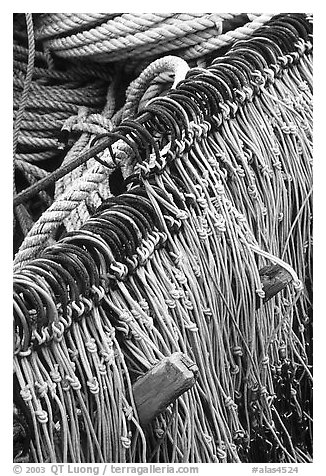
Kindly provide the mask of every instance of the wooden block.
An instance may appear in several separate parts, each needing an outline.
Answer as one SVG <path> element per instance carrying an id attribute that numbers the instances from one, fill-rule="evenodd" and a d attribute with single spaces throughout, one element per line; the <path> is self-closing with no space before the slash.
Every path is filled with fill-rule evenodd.
<path id="1" fill-rule="evenodd" d="M 262 302 L 265 303 L 269 300 L 288 285 L 292 281 L 292 277 L 288 271 L 287 271 L 279 265 L 270 265 L 262 268 L 259 272 L 263 286 L 263 289 L 265 293 L 265 297 Z"/>
<path id="2" fill-rule="evenodd" d="M 163 359 L 145 374 L 138 379 L 133 385 L 134 398 L 137 409 L 140 422 L 142 426 L 145 426 L 159 414 L 163 411 L 182 394 L 191 388 L 195 383 L 198 373 L 198 368 L 187 356 L 179 352 L 177 352 Z"/>

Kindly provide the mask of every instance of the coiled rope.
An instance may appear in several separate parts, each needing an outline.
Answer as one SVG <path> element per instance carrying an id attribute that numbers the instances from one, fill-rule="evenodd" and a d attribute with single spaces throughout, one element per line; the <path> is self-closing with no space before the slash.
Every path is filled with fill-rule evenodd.
<path id="1" fill-rule="evenodd" d="M 253 31 L 271 18 L 271 15 L 263 15 L 249 22 L 246 15 L 240 15 L 242 23 L 247 21 L 245 26 L 237 28 L 233 31 L 229 24 L 235 21 L 236 26 L 240 16 L 235 14 L 164 14 L 124 14 L 109 20 L 101 25 L 82 32 L 59 38 L 49 38 L 51 32 L 43 33 L 41 25 L 41 31 L 36 33 L 40 38 L 45 39 L 44 43 L 48 49 L 60 57 L 90 59 L 103 62 L 121 60 L 136 56 L 145 57 L 158 55 L 170 51 L 188 48 L 194 45 L 202 45 L 198 47 L 209 51 L 230 44 L 237 39 L 247 37 Z M 209 38 L 221 35 L 223 31 L 224 21 L 230 31 L 224 35 L 220 43 L 213 44 L 208 42 Z M 191 56 L 191 49 L 187 52 L 183 51 L 182 55 L 186 58 L 201 56 L 196 52 L 195 56 Z M 50 24 L 51 14 L 47 19 Z M 52 20 L 56 22 L 56 16 Z"/>
<path id="2" fill-rule="evenodd" d="M 35 47 L 33 22 L 32 17 L 29 13 L 26 17 L 28 40 L 28 49 L 24 44 L 24 40 L 19 37 L 14 44 L 14 133 L 13 137 L 14 153 L 14 162 L 16 171 L 14 189 L 19 191 L 45 177 L 48 172 L 61 165 L 63 153 L 60 143 L 61 128 L 66 120 L 81 107 L 88 107 L 90 111 L 97 112 L 105 104 L 108 86 L 111 79 L 110 73 L 102 67 L 96 66 L 92 68 L 77 64 L 59 69 L 53 67 L 53 64 L 43 52 Z M 36 207 L 19 207 L 16 211 L 22 237 L 26 235 L 33 223 L 46 208 L 51 204 L 53 197 L 48 193 L 42 192 Z M 14 31 L 18 35 L 19 31 L 17 27 Z M 69 147 L 74 143 L 70 141 Z"/>

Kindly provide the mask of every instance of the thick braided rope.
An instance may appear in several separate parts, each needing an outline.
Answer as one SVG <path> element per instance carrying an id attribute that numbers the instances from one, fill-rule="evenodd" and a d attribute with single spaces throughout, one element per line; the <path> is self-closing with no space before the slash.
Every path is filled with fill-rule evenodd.
<path id="1" fill-rule="evenodd" d="M 51 40 L 51 49 L 58 50 L 62 50 L 74 48 L 80 46 L 80 47 L 100 41 L 107 40 L 113 38 L 118 38 L 127 34 L 143 31 L 158 23 L 160 23 L 166 19 L 174 15 L 169 13 L 154 14 L 156 13 L 132 14 L 127 13 L 119 17 L 108 21 L 93 29 L 62 38 L 58 38 Z"/>
<path id="2" fill-rule="evenodd" d="M 173 56 L 166 56 L 155 61 L 148 66 L 140 75 L 140 76 L 131 83 L 126 92 L 126 102 L 124 108 L 123 107 L 122 119 L 135 116 L 137 112 L 138 105 L 143 95 L 154 78 L 155 78 L 161 73 L 173 72 L 174 78 L 172 88 L 175 88 L 178 82 L 184 79 L 189 68 L 188 64 L 183 59 Z"/>
<path id="3" fill-rule="evenodd" d="M 17 168 L 25 178 L 30 185 L 45 177 L 48 173 L 38 166 L 41 162 L 59 158 L 61 152 L 58 148 L 57 136 L 65 119 L 73 112 L 77 113 L 80 105 L 84 104 L 91 107 L 91 111 L 97 111 L 96 105 L 101 106 L 104 102 L 107 92 L 107 82 L 110 77 L 107 70 L 95 64 L 94 70 L 89 66 L 75 64 L 67 71 L 55 71 L 48 62 L 45 54 L 35 50 L 35 46 L 32 17 L 27 15 L 28 48 L 14 43 L 14 118 L 15 122 L 14 147 L 17 147 L 16 158 Z M 35 219 L 20 207 L 16 211 L 24 236 L 32 227 Z M 45 191 L 39 194 L 42 201 L 42 209 L 51 205 L 52 199 Z M 102 131 L 90 124 L 87 129 L 89 133 L 97 134 Z M 39 62 L 35 78 L 34 76 L 34 57 Z"/>
<path id="4" fill-rule="evenodd" d="M 104 66 L 94 63 L 82 63 L 77 61 L 73 63 L 69 63 L 69 68 L 63 71 L 54 68 L 52 64 L 48 59 L 47 55 L 41 51 L 35 49 L 35 59 L 38 60 L 36 65 L 34 65 L 33 75 L 33 79 L 40 78 L 44 79 L 48 78 L 52 80 L 56 79 L 65 81 L 79 82 L 81 76 L 88 76 L 88 88 L 89 86 L 89 82 L 90 78 L 101 79 L 108 82 L 111 78 L 111 73 L 106 66 Z M 19 70 L 26 72 L 26 66 L 28 55 L 28 49 L 16 42 L 13 46 L 14 58 L 13 67 L 14 65 L 14 71 Z M 43 63 L 43 67 L 39 66 L 39 62 Z"/>
<path id="5" fill-rule="evenodd" d="M 54 101 L 59 101 L 59 100 L 79 105 L 89 105 L 92 100 L 94 109 L 98 104 L 102 104 L 103 100 L 103 94 L 101 86 L 102 82 L 97 85 L 95 81 L 94 88 L 86 88 L 74 89 L 70 88 L 65 89 L 61 86 L 49 85 L 42 85 L 35 83 L 32 84 L 29 95 L 30 98 L 43 96 Z M 19 86 L 21 83 L 21 79 L 16 76 L 15 79 L 15 86 Z"/>
<path id="6" fill-rule="evenodd" d="M 117 38 L 122 37 L 128 34 L 133 34 L 144 31 L 159 23 L 163 25 L 169 24 L 173 25 L 177 22 L 182 22 L 192 20 L 203 17 L 202 13 L 194 13 L 190 14 L 186 13 L 145 13 L 141 14 L 126 13 L 116 17 L 112 20 L 108 20 L 107 22 L 89 30 L 83 31 L 70 36 L 52 39 L 48 42 L 53 51 L 73 48 L 112 38 Z M 219 18 L 228 19 L 232 18 L 234 14 L 219 14 Z M 37 29 L 36 31 L 36 37 L 41 38 Z M 52 21 L 55 21 L 55 17 Z"/>
<path id="7" fill-rule="evenodd" d="M 107 172 L 102 165 L 96 163 L 93 168 L 76 182 L 74 186 L 69 187 L 46 211 L 34 225 L 26 237 L 21 247 L 14 260 L 14 270 L 20 269 L 25 263 L 38 254 L 38 251 L 46 245 L 51 234 L 78 205 L 81 201 L 86 200 L 90 192 L 94 190 L 103 180 Z"/>
<path id="8" fill-rule="evenodd" d="M 108 88 L 106 99 L 106 104 L 101 114 L 90 114 L 88 109 L 84 107 L 79 108 L 77 115 L 69 117 L 64 123 L 62 128 L 68 132 L 77 132 L 82 133 L 79 139 L 65 157 L 63 161 L 63 165 L 79 155 L 89 142 L 92 134 L 100 134 L 105 133 L 112 129 L 112 124 L 111 120 L 115 107 L 115 85 L 113 81 Z M 58 181 L 56 185 L 55 195 L 56 199 L 70 185 L 85 172 L 85 169 L 91 166 L 88 164 L 84 164 L 71 172 Z"/>
<path id="9" fill-rule="evenodd" d="M 138 108 L 138 112 L 141 112 L 144 107 L 146 106 L 147 102 L 155 97 L 161 96 L 165 94 L 172 87 L 174 80 L 173 75 L 165 73 L 160 73 L 152 82 L 148 87 L 141 98 L 139 102 Z"/>
<path id="10" fill-rule="evenodd" d="M 155 44 L 145 44 L 134 49 L 127 48 L 120 51 L 109 53 L 108 55 L 104 54 L 92 56 L 92 60 L 99 62 L 113 61 L 117 61 L 131 57 L 135 60 L 139 61 L 142 57 L 153 57 L 161 55 L 168 52 L 172 52 L 175 50 L 182 50 L 207 40 L 213 36 L 220 35 L 222 32 L 222 22 L 215 27 L 196 32 L 191 32 L 181 37 L 172 39 L 168 41 L 163 40 L 155 42 Z"/>
<path id="11" fill-rule="evenodd" d="M 223 47 L 228 46 L 240 39 L 246 39 L 258 28 L 268 21 L 273 15 L 264 14 L 254 17 L 253 21 L 247 23 L 246 25 L 239 27 L 224 34 L 222 32 L 222 23 L 218 26 L 204 30 L 190 33 L 180 38 L 175 38 L 170 41 L 163 39 L 153 44 L 145 44 L 134 49 L 127 48 L 106 54 L 98 54 L 87 57 L 99 63 L 104 63 L 108 61 L 118 61 L 129 58 L 131 59 L 131 63 L 127 65 L 127 69 L 131 70 L 138 65 L 141 58 L 157 56 L 176 50 L 181 57 L 186 60 L 190 60 L 201 57 L 206 54 Z"/>
<path id="12" fill-rule="evenodd" d="M 100 13 L 55 13 L 53 14 L 43 14 L 39 19 L 36 31 L 36 38 L 41 39 L 48 38 L 54 36 L 73 30 L 77 28 L 87 27 L 91 24 L 97 24 L 115 16 L 114 14 Z"/>
<path id="13" fill-rule="evenodd" d="M 252 21 L 243 26 L 236 29 L 228 32 L 219 36 L 209 36 L 203 43 L 195 45 L 191 47 L 182 53 L 182 57 L 187 60 L 199 57 L 223 47 L 228 46 L 238 40 L 244 39 L 250 36 L 255 30 L 259 28 L 273 17 L 273 14 L 262 14 Z"/>
<path id="14" fill-rule="evenodd" d="M 58 135 L 65 119 L 74 113 L 78 113 L 79 107 L 83 105 L 89 107 L 91 111 L 97 111 L 105 103 L 110 75 L 95 64 L 95 68 L 103 78 L 91 78 L 95 74 L 88 75 L 88 67 L 74 66 L 67 71 L 56 71 L 49 68 L 45 67 L 39 68 L 35 77 L 33 73 L 33 80 L 29 89 L 28 99 L 21 124 L 18 140 L 18 147 L 17 158 L 28 162 L 42 165 L 42 161 L 57 160 L 61 153 L 58 149 Z M 16 60 L 14 64 L 14 109 L 14 118 L 18 117 L 17 109 L 20 107 L 19 94 L 24 85 L 23 77 L 26 70 L 26 61 Z M 94 128 L 93 133 L 99 133 Z M 89 124 L 89 129 L 93 128 Z"/>
<path id="15" fill-rule="evenodd" d="M 114 163 L 110 156 L 106 156 L 107 168 L 93 160 L 92 166 L 78 179 L 71 183 L 71 184 L 41 216 L 40 218 L 34 225 L 26 237 L 14 259 L 14 270 L 18 270 L 22 267 L 29 261 L 38 255 L 41 250 L 47 245 L 53 233 L 67 218 L 73 212 L 84 202 L 89 199 L 91 193 L 98 190 L 107 179 L 109 174 L 118 166 L 123 164 L 124 167 L 128 167 L 127 159 L 131 156 L 126 152 L 130 149 L 123 141 L 119 140 L 112 146 L 115 158 Z M 81 217 L 80 225 L 85 222 L 89 215 L 88 213 Z"/>
<path id="16" fill-rule="evenodd" d="M 28 37 L 28 46 L 29 50 L 26 71 L 26 75 L 24 80 L 22 93 L 17 108 L 18 110 L 15 118 L 13 136 L 13 147 L 14 169 L 15 171 L 15 161 L 20 134 L 21 124 L 28 100 L 28 96 L 32 81 L 33 72 L 35 61 L 35 45 L 34 30 L 32 14 L 25 14 L 25 18 Z M 32 224 L 32 220 L 24 205 L 19 205 L 15 210 L 16 217 L 25 236 Z M 13 173 L 13 192 L 16 193 L 15 173 Z"/>
<path id="17" fill-rule="evenodd" d="M 74 57 L 92 56 L 97 54 L 110 53 L 127 49 L 139 48 L 144 45 L 153 44 L 162 40 L 167 41 L 178 38 L 210 28 L 215 28 L 219 29 L 223 19 L 220 15 L 210 14 L 202 17 L 186 20 L 182 18 L 173 19 L 173 22 L 163 22 L 158 26 L 143 32 L 137 32 L 133 34 L 126 34 L 117 38 L 102 39 L 102 37 L 98 40 L 92 43 L 79 46 L 79 41 L 75 42 L 75 38 L 71 36 L 72 42 L 71 47 L 65 50 L 53 48 L 52 40 L 46 43 L 47 48 L 56 52 L 56 54 L 67 58 Z"/>
<path id="18" fill-rule="evenodd" d="M 63 127 L 66 131 L 83 133 L 79 139 L 65 157 L 64 164 L 73 159 L 77 156 L 87 147 L 92 136 L 105 133 L 112 129 L 111 121 L 101 114 L 91 114 L 87 115 L 87 108 L 80 108 L 78 115 L 70 117 L 65 123 Z M 75 186 L 76 181 L 79 179 L 96 163 L 94 159 L 90 159 L 87 163 L 75 169 L 57 182 L 55 192 L 56 200 L 67 189 L 71 186 Z M 89 213 L 85 201 L 82 201 L 63 222 L 68 231 L 72 229 L 77 229 L 89 218 Z M 100 184 L 90 195 L 87 199 L 87 203 L 94 207 L 99 206 L 103 198 L 110 196 L 110 189 L 108 183 L 104 183 L 100 189 Z M 100 199 L 100 191 L 102 195 Z"/>
<path id="19" fill-rule="evenodd" d="M 89 140 L 88 135 L 82 134 L 65 156 L 63 163 L 64 164 L 71 160 L 75 156 L 81 153 L 86 146 Z M 55 192 L 54 196 L 56 200 L 64 191 L 67 187 L 67 182 L 70 178 L 72 174 L 68 174 L 67 177 L 68 178 L 64 177 L 55 183 Z M 77 171 L 81 169 L 79 167 L 75 169 Z"/>
<path id="20" fill-rule="evenodd" d="M 200 32 L 192 33 L 181 38 L 177 38 L 170 42 L 157 43 L 154 48 L 149 45 L 145 45 L 137 49 L 133 55 L 136 58 L 146 55 L 150 49 L 150 55 L 160 55 L 167 51 L 177 50 L 181 50 L 181 57 L 187 60 L 195 59 L 223 47 L 228 46 L 240 39 L 246 39 L 258 28 L 271 19 L 273 15 L 265 14 L 257 17 L 254 21 L 247 23 L 244 27 L 239 27 L 224 34 L 211 28 Z M 110 55 L 110 60 L 118 60 L 118 53 Z M 101 61 L 100 57 L 95 56 L 93 60 Z M 130 53 L 126 52 L 125 57 Z"/>
<path id="21" fill-rule="evenodd" d="M 14 56 L 16 59 L 16 57 L 25 62 L 28 57 L 29 53 L 29 51 L 28 47 L 26 47 L 20 44 L 14 38 L 13 47 Z M 45 54 L 43 51 L 35 50 L 35 59 L 38 60 L 42 61 L 47 62 L 47 59 Z"/>
<path id="22" fill-rule="evenodd" d="M 17 114 L 15 118 L 13 138 L 13 152 L 15 157 L 18 141 L 19 134 L 21 123 L 27 103 L 29 91 L 31 86 L 32 79 L 34 66 L 35 56 L 35 41 L 33 31 L 33 20 L 31 14 L 26 14 L 26 23 L 28 34 L 29 49 L 30 53 L 28 56 L 28 60 L 25 79 L 23 85 L 23 90 L 19 102 L 18 110 Z"/>

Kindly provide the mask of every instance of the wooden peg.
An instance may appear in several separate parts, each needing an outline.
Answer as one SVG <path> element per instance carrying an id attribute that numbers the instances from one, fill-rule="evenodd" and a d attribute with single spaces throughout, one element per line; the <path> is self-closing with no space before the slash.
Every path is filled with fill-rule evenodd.
<path id="1" fill-rule="evenodd" d="M 292 280 L 291 274 L 279 265 L 270 265 L 262 268 L 259 271 L 264 292 L 265 292 L 265 296 L 262 303 L 266 303 L 269 300 L 288 285 Z"/>
<path id="2" fill-rule="evenodd" d="M 133 392 L 139 418 L 141 425 L 145 426 L 159 414 L 163 411 L 182 394 L 191 388 L 195 383 L 198 373 L 198 368 L 185 354 L 177 352 L 163 359 L 133 384 Z"/>

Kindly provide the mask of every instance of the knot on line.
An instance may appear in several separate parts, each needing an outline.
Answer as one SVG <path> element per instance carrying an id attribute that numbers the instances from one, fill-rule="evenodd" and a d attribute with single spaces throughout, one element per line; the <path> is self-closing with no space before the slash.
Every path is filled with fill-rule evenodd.
<path id="1" fill-rule="evenodd" d="M 114 275 L 118 280 L 122 280 L 125 279 L 128 274 L 128 270 L 127 266 L 122 263 L 118 262 L 117 262 L 110 264 L 110 271 L 112 271 Z"/>
<path id="2" fill-rule="evenodd" d="M 85 308 L 84 304 L 81 301 L 79 307 L 75 301 L 73 301 L 72 300 L 71 305 L 72 310 L 76 311 L 77 315 L 78 318 L 82 316 L 84 314 Z"/>
<path id="3" fill-rule="evenodd" d="M 19 356 L 22 357 L 27 357 L 32 353 L 32 349 L 30 348 L 29 347 L 26 351 L 20 350 L 18 353 Z"/>
<path id="4" fill-rule="evenodd" d="M 41 424 L 44 424 L 48 422 L 48 415 L 46 411 L 41 409 L 36 411 L 35 410 L 35 414 L 38 420 Z"/>
<path id="5" fill-rule="evenodd" d="M 81 384 L 79 380 L 75 375 L 75 377 L 71 377 L 67 375 L 66 378 L 66 379 L 70 384 L 73 389 L 77 391 L 81 389 Z"/>
<path id="6" fill-rule="evenodd" d="M 147 311 L 149 310 L 149 306 L 147 301 L 145 299 L 141 299 L 138 303 L 142 309 L 142 310 Z"/>
<path id="7" fill-rule="evenodd" d="M 237 406 L 233 400 L 229 395 L 228 398 L 227 396 L 224 402 L 225 407 L 228 408 L 237 408 Z"/>
<path id="8" fill-rule="evenodd" d="M 164 430 L 160 428 L 157 428 L 153 431 L 155 431 L 155 435 L 160 439 L 163 438 L 163 437 L 165 433 L 165 431 Z"/>
<path id="9" fill-rule="evenodd" d="M 225 189 L 224 185 L 220 184 L 218 184 L 215 186 L 215 190 L 218 195 L 225 195 Z"/>
<path id="10" fill-rule="evenodd" d="M 127 420 L 131 420 L 133 416 L 133 408 L 129 405 L 125 405 L 127 406 L 123 407 L 123 410 L 127 419 Z"/>
<path id="11" fill-rule="evenodd" d="M 141 320 L 142 316 L 140 312 L 139 311 L 135 309 L 131 309 L 130 311 L 133 316 L 136 320 Z"/>
<path id="12" fill-rule="evenodd" d="M 62 382 L 61 386 L 64 391 L 68 392 L 70 389 L 71 388 L 70 383 L 67 379 L 64 378 L 62 381 Z"/>
<path id="13" fill-rule="evenodd" d="M 129 449 L 131 445 L 131 440 L 130 438 L 125 436 L 121 436 L 120 438 L 122 443 L 122 445 L 125 449 Z"/>
<path id="14" fill-rule="evenodd" d="M 203 433 L 203 436 L 206 442 L 209 444 L 213 441 L 213 438 L 209 435 L 205 433 Z"/>
<path id="15" fill-rule="evenodd" d="M 135 329 L 132 329 L 131 332 L 132 335 L 136 341 L 139 341 L 143 339 L 142 335 Z"/>
<path id="16" fill-rule="evenodd" d="M 69 352 L 70 359 L 72 362 L 76 362 L 78 359 L 79 355 L 79 351 L 77 350 L 68 349 L 68 354 Z"/>
<path id="17" fill-rule="evenodd" d="M 235 346 L 232 351 L 233 355 L 236 356 L 242 357 L 243 355 L 243 351 L 241 347 L 239 346 Z"/>
<path id="18" fill-rule="evenodd" d="M 261 298 L 264 299 L 265 297 L 265 292 L 261 286 L 260 288 L 258 288 L 255 290 L 257 295 Z"/>
<path id="19" fill-rule="evenodd" d="M 198 328 L 195 323 L 188 323 L 190 324 L 186 324 L 185 327 L 187 329 L 191 332 L 198 332 Z"/>
<path id="20" fill-rule="evenodd" d="M 175 272 L 175 277 L 179 284 L 186 284 L 188 281 L 184 273 L 182 272 Z"/>
<path id="21" fill-rule="evenodd" d="M 101 350 L 100 352 L 101 358 L 102 356 L 101 362 L 104 362 L 110 365 L 113 363 L 114 359 L 114 352 L 112 349 L 109 351 L 110 352 Z"/>
<path id="22" fill-rule="evenodd" d="M 261 396 L 265 396 L 269 394 L 269 393 L 266 387 L 264 386 L 263 385 L 260 389 L 260 394 Z"/>
<path id="23" fill-rule="evenodd" d="M 184 258 L 182 253 L 181 252 L 177 253 L 171 252 L 169 253 L 172 258 L 173 261 L 176 266 L 178 267 L 183 264 Z"/>
<path id="24" fill-rule="evenodd" d="M 48 391 L 48 384 L 45 382 L 42 384 L 38 382 L 35 382 L 35 386 L 37 389 L 37 393 L 38 391 L 39 398 L 44 398 Z"/>
<path id="25" fill-rule="evenodd" d="M 119 320 L 120 320 L 126 323 L 131 321 L 133 320 L 133 316 L 130 311 L 125 311 L 127 310 L 123 311 L 119 314 Z"/>
<path id="26" fill-rule="evenodd" d="M 293 286 L 296 291 L 299 292 L 299 291 L 303 291 L 304 287 L 304 286 L 301 280 L 297 279 L 298 280 L 293 281 Z"/>
<path id="27" fill-rule="evenodd" d="M 240 371 L 240 369 L 238 365 L 232 365 L 231 369 L 230 371 L 232 375 L 235 375 L 239 373 Z"/>
<path id="28" fill-rule="evenodd" d="M 168 307 L 172 309 L 174 309 L 176 306 L 176 301 L 172 299 L 165 299 L 165 302 Z"/>
<path id="29" fill-rule="evenodd" d="M 52 323 L 52 327 L 53 339 L 57 342 L 61 342 L 63 338 L 64 330 L 64 326 L 62 322 L 54 322 Z"/>
<path id="30" fill-rule="evenodd" d="M 266 176 L 273 177 L 273 173 L 271 169 L 267 164 L 263 164 L 261 167 L 261 172 Z"/>
<path id="31" fill-rule="evenodd" d="M 61 129 L 60 139 L 62 143 L 66 145 L 68 143 L 69 135 L 73 132 L 83 133 L 87 133 L 97 135 L 102 134 L 108 132 L 112 129 L 112 122 L 101 114 L 89 113 L 87 107 L 80 107 L 78 111 L 77 115 L 70 116 L 64 123 Z"/>
<path id="32" fill-rule="evenodd" d="M 90 353 L 96 353 L 97 351 L 97 346 L 94 338 L 90 338 L 90 340 L 89 341 L 85 343 L 85 346 Z"/>
<path id="33" fill-rule="evenodd" d="M 106 375 L 107 373 L 107 369 L 105 365 L 103 364 L 98 364 L 98 371 L 100 375 Z"/>
<path id="34" fill-rule="evenodd" d="M 172 298 L 172 299 L 176 300 L 174 299 L 180 299 L 182 296 L 180 292 L 180 290 L 176 289 L 174 289 L 169 292 L 169 293 Z"/>
<path id="35" fill-rule="evenodd" d="M 249 185 L 247 191 L 248 189 L 248 194 L 254 199 L 258 199 L 259 195 L 259 194 L 258 190 L 256 186 L 252 184 L 253 185 Z"/>
<path id="36" fill-rule="evenodd" d="M 183 302 L 184 306 L 189 310 L 193 310 L 194 308 L 192 301 L 189 299 L 184 299 Z"/>
<path id="37" fill-rule="evenodd" d="M 215 218 L 214 223 L 213 223 L 215 228 L 221 233 L 227 232 L 226 231 L 226 222 L 224 217 L 220 214 L 216 214 L 214 218 Z M 240 217 L 236 217 L 239 219 L 240 221 Z M 242 219 L 241 221 L 243 221 Z"/>
<path id="38" fill-rule="evenodd" d="M 20 392 L 20 394 L 24 401 L 27 402 L 32 400 L 32 394 L 29 385 L 26 385 Z"/>
<path id="39" fill-rule="evenodd" d="M 98 300 L 99 301 L 100 301 L 104 298 L 105 294 L 105 292 L 104 288 L 100 286 L 98 287 L 97 287 L 94 285 L 92 285 L 92 289 L 96 295 Z"/>
<path id="40" fill-rule="evenodd" d="M 87 381 L 87 386 L 89 387 L 90 391 L 92 394 L 96 394 L 99 393 L 99 385 L 98 381 L 96 377 L 91 378 L 93 379 Z"/>
<path id="41" fill-rule="evenodd" d="M 223 449 L 219 448 L 217 448 L 216 452 L 219 459 L 223 460 L 227 458 L 227 454 L 226 453 Z"/>
<path id="42" fill-rule="evenodd" d="M 54 369 L 50 371 L 50 376 L 53 382 L 57 383 L 61 382 L 62 378 L 61 375 L 58 370 L 60 365 L 56 364 L 54 366 Z"/>

